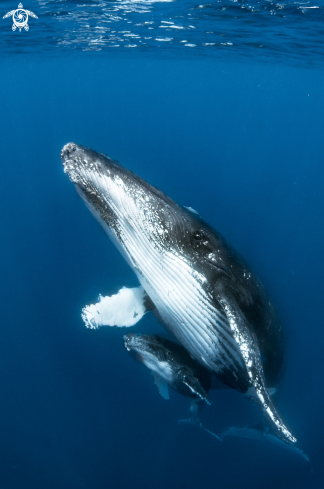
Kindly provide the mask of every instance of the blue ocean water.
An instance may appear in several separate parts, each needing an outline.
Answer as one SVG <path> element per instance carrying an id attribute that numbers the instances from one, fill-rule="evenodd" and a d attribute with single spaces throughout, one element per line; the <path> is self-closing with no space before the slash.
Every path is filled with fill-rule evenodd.
<path id="1" fill-rule="evenodd" d="M 12 18 L 1 19 L 17 2 L 1 1 L 0 130 L 1 152 L 1 258 L 0 411 L 1 426 L 0 489 L 105 489 L 166 489 L 218 488 L 223 489 L 320 489 L 324 487 L 323 290 L 324 127 L 323 48 L 323 2 L 218 1 L 202 5 L 192 2 L 100 1 L 36 1 L 23 4 L 39 18 L 29 18 L 29 31 L 12 31 Z M 125 330 L 116 328 L 86 329 L 81 319 L 81 308 L 97 300 L 99 293 L 111 295 L 124 286 L 137 286 L 136 278 L 84 205 L 61 168 L 60 149 L 70 140 L 107 154 L 165 192 L 179 204 L 194 207 L 204 219 L 220 231 L 245 258 L 264 283 L 280 315 L 286 334 L 286 368 L 275 400 L 281 414 L 298 439 L 298 446 L 310 457 L 311 465 L 295 454 L 270 444 L 232 437 L 219 442 L 198 428 L 177 422 L 189 416 L 189 401 L 173 392 L 168 402 L 160 397 L 148 371 L 130 358 L 121 341 Z M 258 423 L 262 418 L 258 408 L 233 390 L 211 391 L 212 406 L 206 406 L 202 414 L 203 425 L 218 434 L 230 426 Z M 163 331 L 152 315 L 147 314 L 132 331 L 147 333 Z"/>

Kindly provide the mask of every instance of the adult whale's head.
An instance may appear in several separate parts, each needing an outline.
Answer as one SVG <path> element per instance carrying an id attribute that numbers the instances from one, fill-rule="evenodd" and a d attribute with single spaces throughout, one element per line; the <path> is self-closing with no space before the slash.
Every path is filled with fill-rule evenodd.
<path id="1" fill-rule="evenodd" d="M 260 287 L 258 282 L 253 293 L 246 288 L 244 282 L 254 285 L 251 272 L 246 273 L 247 265 L 233 249 L 229 247 L 223 237 L 202 220 L 196 212 L 180 206 L 158 189 L 105 155 L 73 143 L 69 143 L 60 151 L 64 169 L 88 207 L 107 233 L 124 253 L 139 274 L 142 267 L 136 265 L 141 261 L 140 250 L 144 250 L 145 260 L 149 260 L 149 252 L 154 250 L 160 255 L 170 252 L 181 266 L 187 264 L 191 270 L 195 270 L 202 284 L 212 288 L 218 275 L 226 277 L 233 283 L 233 287 L 243 303 L 247 305 L 251 302 L 251 295 Z M 277 372 L 282 367 L 282 350 L 277 356 Z M 254 303 L 254 315 L 257 307 Z M 143 244 L 148 245 L 144 249 Z"/>
<path id="2" fill-rule="evenodd" d="M 213 267 L 217 267 L 225 272 L 225 267 L 221 256 L 213 251 L 218 243 L 216 232 L 210 233 L 210 228 L 200 220 L 198 215 L 178 205 L 164 193 L 107 156 L 71 142 L 61 150 L 61 157 L 63 161 L 64 170 L 75 185 L 78 192 L 94 215 L 109 235 L 116 242 L 116 238 L 124 250 L 126 247 L 129 251 L 128 256 L 135 264 L 136 259 L 134 247 L 138 248 L 137 238 L 148 240 L 155 249 L 163 252 L 170 251 L 193 266 L 199 262 L 199 270 L 202 266 L 202 258 L 207 264 L 206 272 Z"/>
<path id="3" fill-rule="evenodd" d="M 68 143 L 62 150 L 61 155 L 65 172 L 75 185 L 77 191 L 93 214 L 122 253 L 138 274 L 142 273 L 144 261 L 148 262 L 152 256 L 157 262 L 168 253 L 173 259 L 173 268 L 175 275 L 178 268 L 187 268 L 205 288 L 212 290 L 218 274 L 230 279 L 236 292 L 240 294 L 243 303 L 247 305 L 251 302 L 250 294 L 242 282 L 246 268 L 241 257 L 228 247 L 223 237 L 204 222 L 198 214 L 178 205 L 164 193 L 107 156 L 76 144 Z M 276 374 L 280 370 L 282 361 L 282 352 L 276 358 Z M 250 280 L 251 272 L 245 276 L 245 280 Z"/>
<path id="4" fill-rule="evenodd" d="M 242 258 L 227 243 L 221 235 L 192 212 L 179 206 L 165 194 L 107 156 L 70 142 L 62 149 L 61 156 L 64 168 L 82 198 L 133 269 L 154 307 L 157 317 L 177 338 L 193 358 L 212 371 L 226 384 L 242 392 L 252 389 L 265 414 L 284 439 L 294 442 L 295 440 L 279 418 L 267 390 L 276 384 L 283 364 L 283 343 L 281 326 L 276 314 L 260 282 Z"/>

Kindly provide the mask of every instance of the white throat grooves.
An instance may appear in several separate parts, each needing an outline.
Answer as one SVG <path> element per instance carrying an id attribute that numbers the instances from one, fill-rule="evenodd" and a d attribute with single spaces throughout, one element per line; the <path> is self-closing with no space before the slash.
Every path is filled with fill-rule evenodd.
<path id="1" fill-rule="evenodd" d="M 129 259 L 141 284 L 148 294 L 157 308 L 164 322 L 197 361 L 202 361 L 210 368 L 220 370 L 228 368 L 237 370 L 237 364 L 242 364 L 238 350 L 225 315 L 214 307 L 203 286 L 206 280 L 204 276 L 193 269 L 189 261 L 185 260 L 183 256 L 163 246 L 162 240 L 156 239 L 157 234 L 162 235 L 164 231 L 161 223 L 157 221 L 150 207 L 150 202 L 145 195 L 145 191 L 135 187 L 128 188 L 119 177 L 112 178 L 101 175 L 92 174 L 93 182 L 102 193 L 117 218 L 117 224 L 122 246 Z"/>

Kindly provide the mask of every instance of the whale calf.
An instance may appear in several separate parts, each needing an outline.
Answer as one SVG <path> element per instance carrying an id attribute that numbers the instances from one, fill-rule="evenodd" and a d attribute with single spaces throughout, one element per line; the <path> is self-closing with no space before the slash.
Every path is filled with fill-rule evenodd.
<path id="1" fill-rule="evenodd" d="M 142 363 L 151 371 L 156 385 L 161 396 L 165 399 L 169 399 L 168 386 L 177 392 L 190 400 L 190 404 L 191 418 L 179 420 L 179 423 L 184 423 L 193 425 L 201 428 L 218 440 L 223 441 L 219 436 L 205 427 L 201 422 L 199 415 L 204 401 L 210 405 L 208 393 L 211 386 L 211 372 L 194 360 L 182 346 L 170 340 L 157 335 L 145 335 L 129 333 L 124 336 L 124 344 L 127 350 L 132 353 L 136 360 Z"/>
<path id="2" fill-rule="evenodd" d="M 164 399 L 169 399 L 168 386 L 184 396 L 197 401 L 204 401 L 210 404 L 208 393 L 211 383 L 211 372 L 193 359 L 185 349 L 181 346 L 172 341 L 157 335 L 144 335 L 129 333 L 124 336 L 124 344 L 127 350 L 134 353 L 137 361 L 141 362 L 151 371 L 160 394 Z"/>
<path id="3" fill-rule="evenodd" d="M 146 310 L 151 310 L 162 324 L 171 332 L 194 359 L 212 372 L 224 383 L 242 393 L 250 392 L 279 436 L 288 443 L 295 443 L 296 439 L 285 425 L 275 407 L 268 390 L 277 384 L 283 364 L 284 346 L 282 328 L 276 313 L 261 283 L 244 260 L 226 241 L 220 234 L 189 209 L 181 207 L 165 194 L 107 156 L 74 143 L 68 143 L 61 151 L 63 167 L 77 191 L 135 273 L 145 293 Z"/>

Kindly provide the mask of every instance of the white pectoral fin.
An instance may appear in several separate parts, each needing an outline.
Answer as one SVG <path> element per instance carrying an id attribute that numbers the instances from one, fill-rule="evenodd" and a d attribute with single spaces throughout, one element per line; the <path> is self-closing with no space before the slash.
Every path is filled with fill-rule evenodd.
<path id="1" fill-rule="evenodd" d="M 98 303 L 89 305 L 82 309 L 82 318 L 86 326 L 91 329 L 96 329 L 102 326 L 130 327 L 135 325 L 144 315 L 147 310 L 145 304 L 145 292 L 142 287 L 132 288 L 127 288 L 123 287 L 117 294 L 104 297 L 100 295 Z"/>
<path id="2" fill-rule="evenodd" d="M 249 389 L 244 394 L 247 398 L 257 402 L 257 397 L 258 399 L 257 393 L 254 387 L 249 387 Z M 275 388 L 268 388 L 267 390 L 270 397 L 271 397 L 275 394 L 277 389 Z"/>
<path id="3" fill-rule="evenodd" d="M 161 397 L 167 400 L 169 400 L 169 393 L 168 386 L 166 382 L 161 376 L 154 372 L 152 372 L 152 373 L 154 380 L 155 385 L 156 385 L 160 395 L 161 395 Z"/>
<path id="4" fill-rule="evenodd" d="M 257 401 L 260 403 L 266 415 L 276 429 L 279 435 L 288 442 L 293 443 L 297 441 L 284 424 L 279 415 L 271 399 L 270 394 L 265 385 L 264 375 L 260 352 L 257 339 L 250 325 L 246 319 L 239 306 L 235 296 L 227 286 L 226 282 L 220 281 L 216 283 L 214 292 L 216 298 L 222 307 L 226 315 L 234 338 L 238 346 L 245 365 L 251 386 L 255 389 Z"/>

